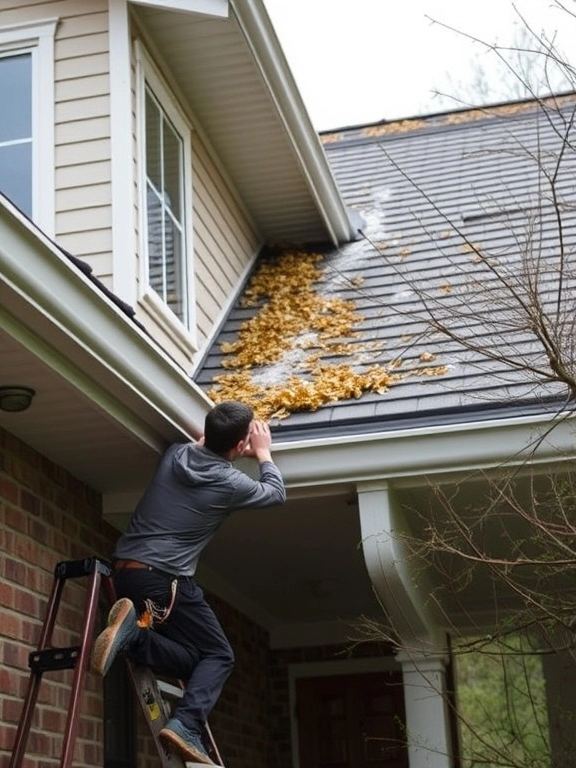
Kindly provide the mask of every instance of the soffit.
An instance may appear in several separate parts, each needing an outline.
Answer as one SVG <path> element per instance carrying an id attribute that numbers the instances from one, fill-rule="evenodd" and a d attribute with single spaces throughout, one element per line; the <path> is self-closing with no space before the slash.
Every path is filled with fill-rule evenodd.
<path id="1" fill-rule="evenodd" d="M 265 240 L 269 242 L 325 242 L 332 239 L 319 202 L 309 183 L 308 170 L 299 155 L 303 147 L 296 147 L 275 89 L 246 36 L 231 3 L 228 19 L 212 19 L 143 7 L 135 8 L 135 17 L 147 37 L 154 45 L 164 64 L 164 73 L 175 82 L 187 108 L 202 131 Z M 303 109 L 299 117 L 307 134 L 317 145 L 311 149 L 324 162 L 322 148 Z M 330 177 L 329 165 L 325 162 L 325 170 Z"/>
<path id="2" fill-rule="evenodd" d="M 145 333 L 122 303 L 113 300 L 105 287 L 80 268 L 78 261 L 68 256 L 4 199 L 0 203 L 0 242 L 0 386 L 26 386 L 37 392 L 28 411 L 21 413 L 0 412 L 0 426 L 96 490 L 106 493 L 141 489 L 161 450 L 171 441 L 198 434 L 209 402 L 192 384 L 190 380 Z"/>

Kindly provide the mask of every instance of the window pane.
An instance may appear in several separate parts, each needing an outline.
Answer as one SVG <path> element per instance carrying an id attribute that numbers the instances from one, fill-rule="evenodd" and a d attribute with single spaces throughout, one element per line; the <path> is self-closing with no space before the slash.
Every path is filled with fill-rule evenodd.
<path id="1" fill-rule="evenodd" d="M 32 90 L 31 77 L 32 73 L 31 62 L 31 54 L 23 54 L 21 55 L 0 57 L 0 106 L 0 142 L 12 141 L 18 139 L 31 139 L 32 111 L 31 96 Z"/>
<path id="2" fill-rule="evenodd" d="M 163 236 L 162 221 L 162 204 L 155 191 L 148 185 L 147 200 L 147 221 L 148 255 L 149 282 L 151 286 L 159 295 L 165 301 L 164 280 Z"/>
<path id="3" fill-rule="evenodd" d="M 145 103 L 146 149 L 146 158 L 148 265 L 149 285 L 184 324 L 188 324 L 187 281 L 185 243 L 183 234 L 185 225 L 184 186 L 184 144 L 182 135 L 169 119 L 158 98 L 147 86 Z"/>
<path id="4" fill-rule="evenodd" d="M 32 146 L 30 141 L 25 143 L 0 147 L 0 191 L 4 194 L 23 212 L 30 217 L 32 213 L 32 200 L 31 196 L 32 184 Z"/>
<path id="5" fill-rule="evenodd" d="M 165 218 L 165 246 L 167 303 L 174 313 L 183 321 L 185 316 L 185 300 L 184 296 L 185 286 L 185 276 L 183 266 L 182 241 L 180 231 L 167 212 Z"/>
<path id="6" fill-rule="evenodd" d="M 164 190 L 166 194 L 166 202 L 177 220 L 181 221 L 180 203 L 181 189 L 181 170 L 182 166 L 181 153 L 181 142 L 180 138 L 174 131 L 168 122 L 164 120 L 164 129 L 163 133 L 164 141 Z"/>
<path id="7" fill-rule="evenodd" d="M 146 172 L 149 179 L 158 190 L 162 190 L 161 155 L 161 115 L 157 105 L 147 89 L 146 94 L 145 118 L 146 126 Z"/>

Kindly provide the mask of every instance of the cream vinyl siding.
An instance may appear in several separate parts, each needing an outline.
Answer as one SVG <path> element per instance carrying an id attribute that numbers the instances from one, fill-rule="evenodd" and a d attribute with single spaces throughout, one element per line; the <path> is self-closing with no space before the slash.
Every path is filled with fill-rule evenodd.
<path id="1" fill-rule="evenodd" d="M 56 33 L 55 54 L 56 234 L 57 243 L 90 264 L 96 274 L 108 287 L 112 287 L 111 176 L 108 22 L 108 0 L 82 0 L 84 2 L 44 3 L 43 7 L 48 9 L 54 4 L 54 14 L 61 18 Z"/>
<path id="2" fill-rule="evenodd" d="M 55 37 L 54 83 L 55 87 L 55 239 L 62 247 L 91 264 L 96 274 L 109 284 L 111 273 L 111 186 L 108 47 L 108 0 L 64 0 L 37 2 L 30 0 L 9 0 L 1 4 L 0 27 L 41 21 L 52 18 L 58 19 Z"/>
<path id="3" fill-rule="evenodd" d="M 236 295 L 241 280 L 252 262 L 259 246 L 259 239 L 218 172 L 196 135 L 193 135 L 193 169 L 194 211 L 193 222 L 195 251 L 196 311 L 198 330 L 198 340 L 200 349 L 213 332 L 215 323 L 219 320 L 223 310 L 228 307 L 231 296 Z"/>

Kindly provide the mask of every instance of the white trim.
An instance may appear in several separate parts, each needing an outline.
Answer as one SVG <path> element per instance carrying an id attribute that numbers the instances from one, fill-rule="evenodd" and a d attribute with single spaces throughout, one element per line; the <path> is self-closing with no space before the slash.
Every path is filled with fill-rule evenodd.
<path id="1" fill-rule="evenodd" d="M 138 0 L 134 4 L 138 5 L 149 6 L 163 10 L 173 11 L 223 18 L 227 18 L 229 10 L 228 7 L 228 0 Z"/>
<path id="2" fill-rule="evenodd" d="M 170 336 L 171 341 L 175 343 L 179 350 L 187 356 L 193 356 L 197 351 L 197 347 L 193 341 L 191 331 L 184 326 L 180 320 L 152 289 L 150 289 L 144 292 L 140 292 L 140 304 L 145 307 L 150 317 L 152 317 L 159 327 L 163 328 Z"/>
<path id="3" fill-rule="evenodd" d="M 318 488 L 349 483 L 391 480 L 395 486 L 427 486 L 431 477 L 444 475 L 453 477 L 477 470 L 500 470 L 526 466 L 556 465 L 576 459 L 576 444 L 574 440 L 576 413 L 559 420 L 552 430 L 553 414 L 542 413 L 529 416 L 398 430 L 281 443 L 278 437 L 274 443 L 274 458 L 284 476 L 288 489 Z"/>
<path id="4" fill-rule="evenodd" d="M 54 104 L 55 100 L 54 77 L 54 40 L 58 19 L 51 18 L 44 20 L 7 26 L 0 29 L 0 51 L 30 52 L 32 57 L 32 217 L 39 227 L 50 237 L 54 237 L 55 227 L 55 160 L 54 139 L 55 127 Z"/>
<path id="5" fill-rule="evenodd" d="M 426 596 L 430 594 L 430 587 L 425 581 L 425 574 L 420 574 L 421 566 L 415 566 L 414 559 L 409 556 L 401 536 L 397 535 L 407 527 L 400 510 L 386 481 L 357 485 L 362 547 L 365 563 L 373 586 L 403 644 L 409 647 L 418 647 L 423 642 L 427 644 L 436 636 L 434 621 L 426 602 Z"/>
<path id="6" fill-rule="evenodd" d="M 320 677 L 331 677 L 348 674 L 355 674 L 388 672 L 392 671 L 401 672 L 403 667 L 391 656 L 356 659 L 288 664 L 289 711 L 290 715 L 291 747 L 293 762 L 293 768 L 299 768 L 299 750 L 296 690 L 296 681 L 301 678 Z"/>
<path id="7" fill-rule="evenodd" d="M 161 72 L 163 79 L 168 85 L 171 92 L 177 100 L 180 108 L 186 115 L 194 133 L 198 138 L 211 161 L 228 188 L 236 204 L 246 219 L 247 223 L 255 233 L 259 233 L 259 228 L 251 212 L 247 207 L 235 184 L 214 148 L 208 136 L 194 114 L 192 106 L 184 95 L 173 74 L 166 65 L 159 50 L 145 28 L 138 25 L 138 36 L 149 57 L 154 60 L 156 66 Z"/>
<path id="8" fill-rule="evenodd" d="M 126 0 L 109 0 L 109 45 L 110 101 L 111 164 L 112 214 L 112 284 L 114 293 L 133 307 L 137 300 L 136 240 L 134 213 L 133 142 L 132 117 L 132 98 L 130 40 L 128 9 Z"/>
<path id="9" fill-rule="evenodd" d="M 158 429 L 179 435 L 184 439 L 196 439 L 202 434 L 205 415 L 213 404 L 203 392 L 160 346 L 132 320 L 87 277 L 70 262 L 57 247 L 4 197 L 0 195 L 0 273 L 3 278 L 7 308 L 9 298 L 17 299 L 18 314 L 14 313 L 14 319 L 25 323 L 32 312 L 41 315 L 45 330 L 44 342 L 56 349 L 70 345 L 77 350 L 76 360 L 89 359 L 93 374 L 85 394 L 94 400 L 95 384 L 101 383 L 108 392 L 113 384 L 138 404 L 138 410 L 148 416 L 141 422 L 152 435 L 158 435 Z M 133 419 L 125 407 L 127 431 L 134 432 Z"/>
<path id="10" fill-rule="evenodd" d="M 192 155 L 191 139 L 192 128 L 186 115 L 170 93 L 170 88 L 140 42 L 135 41 L 136 75 L 136 112 L 138 148 L 139 250 L 140 255 L 138 299 L 153 312 L 155 319 L 167 334 L 175 338 L 184 352 L 188 354 L 197 352 L 197 344 L 194 246 L 192 217 L 193 212 Z M 147 82 L 168 117 L 182 136 L 183 143 L 184 193 L 184 234 L 183 241 L 186 264 L 186 288 L 187 324 L 182 323 L 149 286 L 146 254 L 147 248 L 144 237 L 146 231 L 145 210 L 145 188 L 144 175 L 145 161 L 144 120 L 145 88 Z"/>

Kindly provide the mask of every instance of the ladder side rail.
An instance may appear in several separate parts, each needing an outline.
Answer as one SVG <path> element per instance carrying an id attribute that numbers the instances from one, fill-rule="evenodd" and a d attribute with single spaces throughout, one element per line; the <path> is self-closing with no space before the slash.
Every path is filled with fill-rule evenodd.
<path id="1" fill-rule="evenodd" d="M 63 740 L 63 750 L 60 764 L 61 768 L 70 768 L 72 762 L 74 749 L 79 723 L 79 708 L 88 665 L 92 638 L 95 626 L 101 577 L 99 569 L 95 567 L 90 577 L 89 591 L 84 614 L 79 650 L 74 669 L 74 675 L 70 695 L 67 719 L 64 732 L 65 736 Z"/>
<path id="2" fill-rule="evenodd" d="M 219 751 L 213 736 L 208 721 L 204 725 L 204 729 L 208 742 L 209 749 L 208 750 L 210 756 L 217 765 L 223 767 L 224 765 Z"/>
<path id="3" fill-rule="evenodd" d="M 29 678 L 28 688 L 16 734 L 16 738 L 9 764 L 9 768 L 20 768 L 25 754 L 26 744 L 36 704 L 42 676 L 42 671 L 32 671 Z M 38 645 L 38 650 L 45 650 L 51 643 L 59 604 L 65 581 L 66 580 L 56 577 L 53 584 Z"/>

